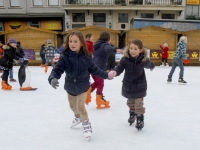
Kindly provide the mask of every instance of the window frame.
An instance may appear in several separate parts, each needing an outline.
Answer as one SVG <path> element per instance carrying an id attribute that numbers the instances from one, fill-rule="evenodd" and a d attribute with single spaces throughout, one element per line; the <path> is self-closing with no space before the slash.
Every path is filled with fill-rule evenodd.
<path id="1" fill-rule="evenodd" d="M 42 1 L 42 5 L 34 5 L 34 0 L 32 0 L 32 6 L 35 7 L 40 7 L 44 6 L 44 0 L 40 0 Z"/>
<path id="2" fill-rule="evenodd" d="M 73 12 L 71 13 L 72 23 L 84 23 L 82 22 L 86 23 L 86 13 L 84 12 Z M 73 15 L 73 14 L 84 14 L 84 20 L 85 21 L 81 22 L 76 21 L 78 22 L 74 22 L 73 18 L 74 20 Z"/>
<path id="3" fill-rule="evenodd" d="M 93 20 L 93 23 L 106 23 L 107 14 L 105 13 L 98 13 L 94 12 L 93 15 L 92 19 L 93 18 L 92 22 Z M 105 16 L 105 21 L 103 22 L 98 22 L 94 21 L 94 14 L 104 14 Z"/>
<path id="4" fill-rule="evenodd" d="M 11 6 L 11 4 L 12 0 L 9 0 L 10 7 L 21 7 L 21 0 L 19 0 L 19 6 Z M 15 0 L 15 1 L 16 1 L 17 0 Z"/>
<path id="5" fill-rule="evenodd" d="M 0 5 L 1 8 L 4 7 L 4 1 L 5 0 L 2 0 L 3 5 L 2 3 L 2 5 Z"/>
<path id="6" fill-rule="evenodd" d="M 162 18 L 163 14 L 167 14 L 174 15 L 174 18 L 173 19 L 176 19 L 176 14 L 174 13 L 162 13 L 161 15 L 161 19 L 164 19 Z M 170 19 L 172 18 L 163 18 L 166 19 Z"/>
<path id="7" fill-rule="evenodd" d="M 120 12 L 119 14 L 118 12 L 118 23 L 129 23 L 129 13 L 124 13 Z M 119 19 L 119 15 L 122 14 L 127 14 L 127 21 L 125 22 L 120 22 Z"/>
<path id="8" fill-rule="evenodd" d="M 60 5 L 60 0 L 57 0 L 58 1 L 58 5 L 49 5 L 49 1 L 51 0 L 46 1 L 48 2 L 48 7 L 59 7 Z M 52 0 L 54 1 L 56 0 L 54 0 Z"/>
<path id="9" fill-rule="evenodd" d="M 141 18 L 145 18 L 145 17 L 142 17 L 142 14 L 149 14 L 154 15 L 152 16 L 154 17 L 149 19 L 154 19 L 155 15 L 154 13 L 141 13 L 141 14 Z M 148 18 L 147 16 L 146 19 L 147 18 Z"/>

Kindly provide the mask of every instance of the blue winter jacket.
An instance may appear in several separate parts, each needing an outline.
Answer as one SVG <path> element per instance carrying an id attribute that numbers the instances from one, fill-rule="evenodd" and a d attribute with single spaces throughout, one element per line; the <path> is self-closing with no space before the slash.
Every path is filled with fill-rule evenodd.
<path id="1" fill-rule="evenodd" d="M 104 41 L 100 40 L 99 40 L 94 44 L 93 48 L 94 48 L 93 56 L 94 54 L 93 61 L 93 62 L 101 69 L 106 71 L 107 67 L 106 67 L 108 56 L 108 55 L 112 53 L 116 53 L 116 50 L 117 48 Z"/>
<path id="2" fill-rule="evenodd" d="M 78 54 L 70 50 L 69 50 L 62 53 L 58 62 L 54 69 L 52 71 L 48 79 L 50 84 L 53 78 L 60 79 L 61 75 L 65 72 L 66 73 L 64 89 L 71 95 L 76 96 L 84 92 L 87 92 L 90 86 L 89 80 L 90 76 L 90 74 L 101 77 L 101 78 L 106 79 L 108 78 L 108 73 L 98 68 L 92 61 L 92 60 L 91 56 L 87 57 L 84 55 L 82 49 Z"/>

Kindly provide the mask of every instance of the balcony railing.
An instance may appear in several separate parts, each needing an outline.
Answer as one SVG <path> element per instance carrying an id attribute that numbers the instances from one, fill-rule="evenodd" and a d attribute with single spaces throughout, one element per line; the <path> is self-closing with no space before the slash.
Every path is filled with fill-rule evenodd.
<path id="1" fill-rule="evenodd" d="M 66 4 L 68 5 L 69 4 L 88 5 L 120 5 L 124 6 L 129 5 L 182 5 L 182 0 L 66 0 Z"/>

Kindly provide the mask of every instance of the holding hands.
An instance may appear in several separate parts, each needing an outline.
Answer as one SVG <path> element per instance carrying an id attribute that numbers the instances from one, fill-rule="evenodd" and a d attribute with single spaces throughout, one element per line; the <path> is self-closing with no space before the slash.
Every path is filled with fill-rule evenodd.
<path id="1" fill-rule="evenodd" d="M 59 83 L 57 79 L 55 78 L 54 77 L 51 81 L 51 86 L 56 89 L 57 89 L 58 86 L 59 88 Z"/>
<path id="2" fill-rule="evenodd" d="M 110 71 L 108 74 L 108 79 L 110 79 L 110 80 L 114 78 L 117 74 L 117 72 L 115 71 Z"/>

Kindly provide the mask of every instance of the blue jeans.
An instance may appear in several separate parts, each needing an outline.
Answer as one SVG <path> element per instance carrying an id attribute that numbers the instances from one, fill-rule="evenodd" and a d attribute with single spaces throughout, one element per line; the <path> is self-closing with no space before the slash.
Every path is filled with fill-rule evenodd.
<path id="1" fill-rule="evenodd" d="M 12 80 L 13 76 L 13 70 L 14 69 L 10 70 L 10 76 L 9 76 Z"/>
<path id="2" fill-rule="evenodd" d="M 177 66 L 179 66 L 180 69 L 179 78 L 183 78 L 184 70 L 184 68 L 183 63 L 181 58 L 173 58 L 172 67 L 170 72 L 168 76 L 168 79 L 172 79 L 172 76 Z"/>

